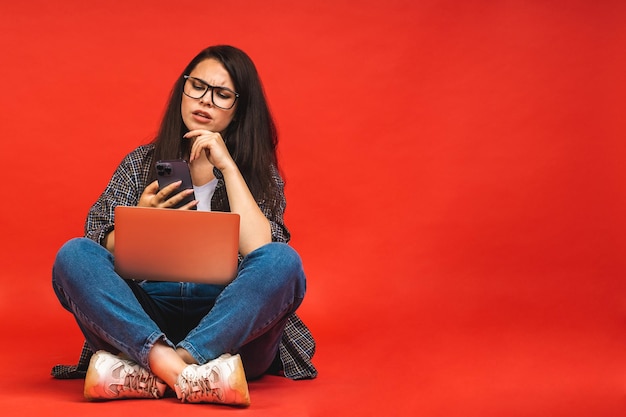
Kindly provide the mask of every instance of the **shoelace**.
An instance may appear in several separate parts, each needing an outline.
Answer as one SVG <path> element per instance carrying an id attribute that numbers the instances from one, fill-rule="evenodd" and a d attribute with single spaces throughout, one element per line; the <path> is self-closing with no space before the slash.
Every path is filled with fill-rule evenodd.
<path id="1" fill-rule="evenodd" d="M 191 380 L 186 379 L 188 387 L 185 397 L 189 398 L 198 397 L 207 400 L 206 396 L 210 396 L 219 402 L 223 402 L 223 393 L 221 388 L 217 385 L 219 382 L 219 373 L 212 369 L 208 376 L 209 377 L 201 377 L 196 374 Z"/>
<path id="2" fill-rule="evenodd" d="M 128 373 L 124 380 L 124 384 L 121 388 L 125 391 L 132 391 L 142 393 L 147 393 L 155 398 L 159 398 L 159 394 L 157 384 L 157 378 L 155 375 L 142 371 L 136 372 L 137 371 Z"/>

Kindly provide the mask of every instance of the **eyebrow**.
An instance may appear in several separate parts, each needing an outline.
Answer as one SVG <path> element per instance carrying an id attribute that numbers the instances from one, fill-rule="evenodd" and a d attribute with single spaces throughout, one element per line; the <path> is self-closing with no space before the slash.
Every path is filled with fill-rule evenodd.
<path id="1" fill-rule="evenodd" d="M 200 78 L 193 76 L 189 75 L 188 77 L 201 82 L 206 85 L 213 88 L 220 88 L 228 90 L 234 93 L 235 93 L 234 89 L 232 89 L 229 87 L 224 86 L 216 85 L 211 84 L 204 80 Z"/>

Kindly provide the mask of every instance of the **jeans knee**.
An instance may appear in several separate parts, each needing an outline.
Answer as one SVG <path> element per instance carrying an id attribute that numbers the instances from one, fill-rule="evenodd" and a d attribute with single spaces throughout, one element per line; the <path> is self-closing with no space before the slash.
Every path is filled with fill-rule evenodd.
<path id="1" fill-rule="evenodd" d="M 54 292 L 64 308 L 69 309 L 69 304 L 64 289 L 72 275 L 67 273 L 75 261 L 80 252 L 80 248 L 83 244 L 84 238 L 73 238 L 63 244 L 57 252 L 52 269 L 52 284 Z"/>
<path id="2" fill-rule="evenodd" d="M 266 245 L 266 248 L 271 252 L 273 256 L 279 259 L 284 263 L 290 265 L 294 265 L 299 266 L 301 263 L 301 259 L 298 253 L 292 247 L 285 243 L 277 242 L 273 242 Z"/>
<path id="3" fill-rule="evenodd" d="M 103 249 L 100 245 L 88 238 L 80 237 L 78 238 L 73 238 L 64 243 L 58 251 L 54 260 L 52 277 L 55 284 L 57 281 L 69 279 L 72 275 L 71 271 L 75 270 L 87 262 L 92 262 L 95 258 L 97 251 Z"/>
<path id="4" fill-rule="evenodd" d="M 279 288 L 281 287 L 294 285 L 301 288 L 304 284 L 304 276 L 301 259 L 297 252 L 286 243 L 273 242 L 263 246 L 252 252 L 245 258 L 240 268 L 240 272 L 249 271 L 255 271 L 254 274 L 262 277 L 265 284 Z"/>
<path id="5" fill-rule="evenodd" d="M 306 285 L 306 281 L 301 258 L 297 251 L 287 244 L 276 242 L 266 245 L 266 248 L 272 261 L 272 268 L 274 272 L 274 278 L 283 280 L 283 285 L 293 285 L 297 293 L 304 293 Z"/>
<path id="6" fill-rule="evenodd" d="M 55 260 L 55 264 L 65 264 L 74 260 L 78 256 L 80 257 L 82 253 L 89 244 L 89 242 L 94 243 L 94 242 L 87 238 L 77 237 L 78 238 L 73 238 L 64 243 L 58 251 Z"/>

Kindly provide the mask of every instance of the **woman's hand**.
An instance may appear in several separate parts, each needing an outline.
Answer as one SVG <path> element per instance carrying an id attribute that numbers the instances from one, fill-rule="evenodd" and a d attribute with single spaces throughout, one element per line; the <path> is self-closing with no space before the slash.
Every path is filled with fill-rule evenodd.
<path id="1" fill-rule="evenodd" d="M 193 189 L 186 189 L 176 193 L 182 182 L 179 181 L 172 183 L 160 190 L 159 189 L 158 181 L 155 180 L 144 189 L 137 206 L 142 207 L 167 208 L 172 208 L 182 201 L 184 198 L 193 193 Z M 190 209 L 198 204 L 197 199 L 179 208 L 186 210 Z"/>
<path id="2" fill-rule="evenodd" d="M 205 130 L 197 129 L 187 133 L 184 137 L 193 141 L 190 153 L 190 163 L 197 159 L 204 157 L 203 152 L 211 165 L 217 168 L 222 172 L 223 178 L 227 191 L 229 204 L 231 212 L 239 214 L 240 218 L 239 252 L 244 256 L 272 240 L 270 223 L 258 206 L 236 164 L 232 158 L 220 134 Z"/>
<path id="3" fill-rule="evenodd" d="M 206 130 L 196 129 L 188 132 L 184 137 L 193 141 L 189 155 L 189 161 L 200 160 L 206 157 L 209 163 L 221 171 L 224 178 L 224 183 L 228 192 L 228 202 L 231 212 L 239 214 L 240 218 L 239 229 L 239 253 L 244 256 L 256 249 L 272 241 L 272 232 L 269 220 L 265 216 L 259 207 L 232 157 L 229 152 L 220 134 Z"/>
<path id="4" fill-rule="evenodd" d="M 212 165 L 220 170 L 224 170 L 235 165 L 234 161 L 231 156 L 220 133 L 212 132 L 207 130 L 197 129 L 188 132 L 182 137 L 193 140 L 192 146 L 190 152 L 190 163 L 201 157 L 202 152 L 204 152 L 208 160 Z"/>

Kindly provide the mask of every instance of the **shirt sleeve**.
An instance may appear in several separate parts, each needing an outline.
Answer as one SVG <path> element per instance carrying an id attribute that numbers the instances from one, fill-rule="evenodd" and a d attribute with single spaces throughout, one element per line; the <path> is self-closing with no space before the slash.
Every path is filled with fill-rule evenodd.
<path id="1" fill-rule="evenodd" d="M 129 153 L 121 162 L 114 172 L 105 189 L 98 199 L 89 210 L 85 224 L 85 237 L 91 239 L 100 244 L 109 232 L 114 229 L 114 211 L 116 206 L 136 206 L 145 187 L 152 155 L 150 146 L 142 146 Z"/>
<path id="2" fill-rule="evenodd" d="M 284 223 L 284 214 L 286 207 L 286 200 L 284 192 L 284 182 L 276 168 L 272 166 L 272 176 L 277 185 L 274 195 L 270 196 L 270 199 L 259 202 L 259 206 L 261 210 L 270 222 L 272 238 L 272 242 L 278 242 L 287 243 L 290 239 L 290 233 Z M 274 211 L 270 208 L 275 205 Z"/>

